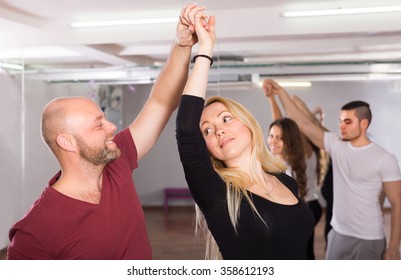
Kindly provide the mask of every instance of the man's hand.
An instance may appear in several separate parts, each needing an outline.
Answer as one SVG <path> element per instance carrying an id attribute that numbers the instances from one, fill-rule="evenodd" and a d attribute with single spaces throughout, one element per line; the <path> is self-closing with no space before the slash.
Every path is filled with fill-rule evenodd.
<path id="1" fill-rule="evenodd" d="M 383 258 L 385 260 L 400 260 L 400 252 L 399 248 L 387 248 L 385 251 Z"/>
<path id="2" fill-rule="evenodd" d="M 193 19 L 195 14 L 200 11 L 202 11 L 206 8 L 196 5 L 198 4 L 192 4 L 183 8 L 180 15 L 176 30 L 177 30 L 177 35 L 176 40 L 178 45 L 182 47 L 191 47 L 197 43 L 198 39 L 196 35 L 194 25 L 192 24 L 190 19 Z M 202 23 L 207 27 L 207 22 L 205 21 Z"/>

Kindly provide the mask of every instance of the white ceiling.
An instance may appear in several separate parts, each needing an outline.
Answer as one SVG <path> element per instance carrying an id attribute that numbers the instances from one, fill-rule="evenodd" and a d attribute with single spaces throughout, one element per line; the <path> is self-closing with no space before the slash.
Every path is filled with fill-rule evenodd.
<path id="1" fill-rule="evenodd" d="M 364 74 L 368 72 L 398 72 L 401 59 L 401 12 L 361 15 L 352 15 L 300 18 L 284 18 L 279 15 L 285 11 L 347 8 L 358 7 L 401 5 L 401 1 L 371 0 L 247 0 L 204 0 L 197 3 L 206 6 L 206 13 L 216 15 L 218 41 L 215 54 L 220 59 L 216 64 L 221 75 L 246 75 L 256 73 L 263 75 L 328 74 Z M 164 62 L 175 34 L 175 23 L 138 26 L 105 27 L 97 28 L 72 28 L 69 24 L 74 21 L 150 18 L 161 17 L 177 17 L 182 7 L 191 2 L 179 0 L 132 1 L 124 0 L 81 0 L 77 1 L 59 0 L 0 0 L 0 62 L 23 63 L 28 73 L 47 73 L 70 69 L 75 72 L 79 69 L 103 69 L 126 68 L 135 69 L 134 75 L 146 68 L 150 69 Z M 38 51 L 44 49 L 46 54 L 37 55 Z"/>

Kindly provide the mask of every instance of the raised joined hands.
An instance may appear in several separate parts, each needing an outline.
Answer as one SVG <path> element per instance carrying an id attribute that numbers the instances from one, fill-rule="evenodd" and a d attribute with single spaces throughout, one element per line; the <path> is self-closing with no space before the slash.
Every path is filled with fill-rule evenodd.
<path id="1" fill-rule="evenodd" d="M 262 88 L 266 96 L 269 97 L 274 96 L 272 95 L 276 94 L 281 91 L 285 91 L 278 83 L 271 79 L 266 79 L 263 81 L 263 85 Z"/>
<path id="2" fill-rule="evenodd" d="M 209 45 L 213 46 L 215 41 L 215 20 L 214 15 L 210 17 L 204 13 L 205 7 L 201 6 L 197 6 L 197 4 L 193 4 L 186 6 L 182 9 L 177 27 L 177 42 L 179 46 L 186 47 L 191 47 L 199 41 L 201 45 L 209 44 Z"/>
<path id="3" fill-rule="evenodd" d="M 200 6 L 197 6 L 197 4 L 191 4 L 182 8 L 176 30 L 177 30 L 177 35 L 176 40 L 179 46 L 184 47 L 191 47 L 197 43 L 198 41 L 197 35 L 196 35 L 194 26 L 190 19 L 193 18 L 196 13 L 204 10 L 204 7 Z"/>

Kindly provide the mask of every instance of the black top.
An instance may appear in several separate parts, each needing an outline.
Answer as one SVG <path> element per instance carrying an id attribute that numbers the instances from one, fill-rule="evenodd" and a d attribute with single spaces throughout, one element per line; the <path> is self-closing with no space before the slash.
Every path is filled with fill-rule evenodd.
<path id="1" fill-rule="evenodd" d="M 255 194 L 248 192 L 262 218 L 266 221 L 267 227 L 253 210 L 245 198 L 242 199 L 239 218 L 236 233 L 230 221 L 226 201 L 226 184 L 213 169 L 207 148 L 199 127 L 200 119 L 205 99 L 193 96 L 183 95 L 177 117 L 177 127 L 176 134 L 180 158 L 183 165 L 187 183 L 195 201 L 204 214 L 208 227 L 217 243 L 224 259 L 288 259 L 292 260 L 299 259 L 306 259 L 306 244 L 313 231 L 314 226 L 313 215 L 309 208 L 300 199 L 296 205 L 283 205 L 265 199 Z M 273 174 L 298 197 L 298 190 L 295 180 L 284 173 Z"/>

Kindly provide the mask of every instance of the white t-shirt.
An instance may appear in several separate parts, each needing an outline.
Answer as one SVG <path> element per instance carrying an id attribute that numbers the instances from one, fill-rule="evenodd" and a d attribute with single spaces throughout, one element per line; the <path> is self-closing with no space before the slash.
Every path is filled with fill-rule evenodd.
<path id="1" fill-rule="evenodd" d="M 330 153 L 333 164 L 333 216 L 331 222 L 332 227 L 341 234 L 367 240 L 381 239 L 385 238 L 384 227 L 384 221 L 379 200 L 382 189 L 382 183 L 401 180 L 401 175 L 397 159 L 383 148 L 373 142 L 363 147 L 353 147 L 348 141 L 344 141 L 334 133 L 325 132 L 324 139 L 324 144 L 326 151 Z"/>

